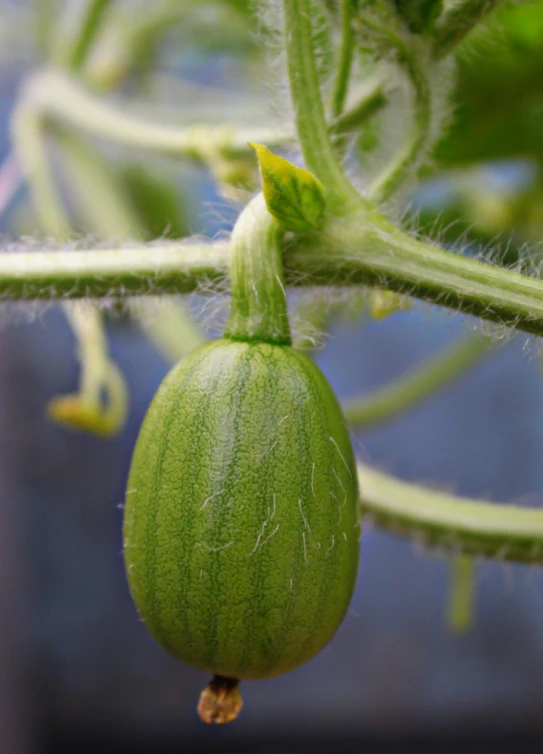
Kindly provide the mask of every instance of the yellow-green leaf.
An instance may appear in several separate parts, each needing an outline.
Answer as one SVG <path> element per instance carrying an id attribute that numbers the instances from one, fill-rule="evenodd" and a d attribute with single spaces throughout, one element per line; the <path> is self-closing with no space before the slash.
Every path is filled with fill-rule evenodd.
<path id="1" fill-rule="evenodd" d="M 326 202 L 324 188 L 318 179 L 308 171 L 298 167 L 287 160 L 273 153 L 263 145 L 249 143 L 257 154 L 263 186 L 263 192 L 269 212 L 288 231 L 301 232 L 318 229 L 323 225 Z"/>

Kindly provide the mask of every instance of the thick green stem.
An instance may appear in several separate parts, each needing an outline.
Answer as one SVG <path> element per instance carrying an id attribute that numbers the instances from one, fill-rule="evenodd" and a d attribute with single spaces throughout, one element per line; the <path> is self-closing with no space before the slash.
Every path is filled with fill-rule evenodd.
<path id="1" fill-rule="evenodd" d="M 281 239 L 284 233 L 268 211 L 263 194 L 258 194 L 241 213 L 234 227 L 231 244 L 230 278 L 231 288 L 231 312 L 224 336 L 234 340 L 249 341 L 253 340 L 281 344 L 290 344 L 291 340 L 285 289 L 283 279 Z"/>
<path id="2" fill-rule="evenodd" d="M 452 51 L 472 28 L 502 0 L 455 0 L 437 22 L 433 36 L 433 54 L 436 59 L 444 57 Z"/>
<path id="3" fill-rule="evenodd" d="M 285 40 L 290 88 L 296 126 L 306 166 L 321 181 L 328 191 L 328 202 L 332 210 L 342 214 L 365 205 L 359 194 L 346 177 L 331 142 L 326 121 L 315 60 L 309 0 L 283 0 Z"/>
<path id="4" fill-rule="evenodd" d="M 414 239 L 377 218 L 383 229 L 368 225 L 365 217 L 351 221 L 329 218 L 324 235 L 318 234 L 288 242 L 284 255 L 286 285 L 345 286 L 359 284 L 394 290 L 483 319 L 538 335 L 543 335 L 543 282 L 512 271 L 460 256 Z M 228 244 L 171 243 L 142 248 L 64 252 L 0 253 L 0 299 L 42 299 L 162 294 L 191 292 L 200 289 L 223 289 L 230 257 Z"/>
<path id="5" fill-rule="evenodd" d="M 536 334 L 543 334 L 543 284 L 540 280 L 449 252 L 410 237 L 380 215 L 375 214 L 369 224 L 367 215 L 342 219 L 330 216 L 317 243 L 315 239 L 300 239 L 285 261 L 288 280 L 297 271 L 300 284 L 344 285 L 345 281 L 393 290 L 494 322 Z"/>
<path id="6" fill-rule="evenodd" d="M 342 405 L 346 420 L 352 425 L 365 428 L 375 425 L 380 425 L 411 409 L 454 380 L 460 374 L 488 353 L 492 344 L 490 339 L 479 336 L 468 336 L 427 360 L 391 383 L 359 398 L 350 399 Z"/>
<path id="7" fill-rule="evenodd" d="M 155 295 L 193 292 L 199 288 L 224 290 L 230 256 L 228 244 L 207 245 L 203 244 L 185 245 L 173 243 L 155 247 L 148 246 L 103 250 L 42 252 L 20 252 L 0 254 L 0 300 L 33 300 L 75 299 L 84 297 L 101 298 L 110 296 Z"/>
<path id="8" fill-rule="evenodd" d="M 77 71 L 82 69 L 106 15 L 109 9 L 112 4 L 112 0 L 87 0 L 86 8 L 84 9 L 82 21 L 76 38 L 69 52 L 67 63 L 72 70 Z"/>
<path id="9" fill-rule="evenodd" d="M 479 556 L 508 561 L 528 563 L 543 563 L 543 510 L 471 500 L 402 481 L 359 463 L 358 468 L 363 516 L 380 528 L 400 536 L 407 537 L 430 546 L 468 555 Z"/>

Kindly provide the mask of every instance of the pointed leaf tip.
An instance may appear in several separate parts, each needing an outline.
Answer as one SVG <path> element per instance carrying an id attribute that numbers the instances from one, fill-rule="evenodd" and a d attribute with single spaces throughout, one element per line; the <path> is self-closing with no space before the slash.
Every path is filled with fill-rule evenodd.
<path id="1" fill-rule="evenodd" d="M 324 186 L 308 171 L 298 167 L 287 160 L 273 153 L 265 145 L 248 143 L 256 151 L 263 185 L 263 193 L 270 214 L 288 231 L 301 232 L 320 229 L 323 223 L 326 205 Z"/>

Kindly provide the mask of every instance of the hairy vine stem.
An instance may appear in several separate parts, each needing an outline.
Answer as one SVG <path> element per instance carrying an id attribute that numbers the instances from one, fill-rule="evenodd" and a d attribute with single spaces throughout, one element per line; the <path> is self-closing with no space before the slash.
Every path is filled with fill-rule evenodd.
<path id="1" fill-rule="evenodd" d="M 397 63 L 404 71 L 412 86 L 414 96 L 413 103 L 413 123 L 405 141 L 389 164 L 370 187 L 368 195 L 373 200 L 379 202 L 387 200 L 395 193 L 419 162 L 428 144 L 432 115 L 432 96 L 426 68 L 421 59 L 425 53 L 425 49 L 415 49 L 399 34 L 374 21 L 369 17 L 365 17 L 364 22 L 382 36 L 396 53 Z"/>
<path id="2" fill-rule="evenodd" d="M 543 510 L 472 500 L 399 480 L 363 464 L 358 464 L 362 509 L 363 515 L 381 529 L 422 542 L 428 545 L 459 553 L 521 563 L 543 563 Z"/>
<path id="3" fill-rule="evenodd" d="M 283 0 L 285 41 L 290 89 L 296 127 L 306 166 L 325 186 L 328 193 L 329 205 L 331 209 L 341 214 L 367 206 L 366 203 L 346 177 L 331 141 L 325 115 L 319 83 L 313 46 L 313 35 L 309 0 Z"/>
<path id="4" fill-rule="evenodd" d="M 368 225 L 365 217 L 345 219 L 330 217 L 322 234 L 311 234 L 286 243 L 284 255 L 286 284 L 301 286 L 346 286 L 359 284 L 394 290 L 502 325 L 506 325 L 536 335 L 543 335 L 543 281 L 451 253 L 408 236 L 377 215 L 377 224 Z M 148 247 L 60 252 L 15 252 L 0 254 L 0 298 L 16 300 L 145 295 L 184 293 L 205 289 L 223 289 L 229 261 L 229 244 L 165 243 Z"/>

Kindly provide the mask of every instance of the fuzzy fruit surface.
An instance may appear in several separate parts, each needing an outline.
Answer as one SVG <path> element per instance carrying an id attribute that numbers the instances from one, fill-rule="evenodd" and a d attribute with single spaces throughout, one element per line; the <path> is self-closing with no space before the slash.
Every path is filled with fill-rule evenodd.
<path id="1" fill-rule="evenodd" d="M 124 526 L 124 555 L 129 584 L 135 604 L 149 631 L 171 655 L 204 671 L 231 678 L 250 679 L 270 677 L 294 669 L 315 655 L 332 638 L 347 609 L 355 583 L 359 554 L 360 524 L 358 488 L 353 450 L 340 407 L 325 377 L 308 357 L 287 346 L 217 340 L 203 346 L 171 370 L 152 401 L 138 438 L 128 482 Z"/>

